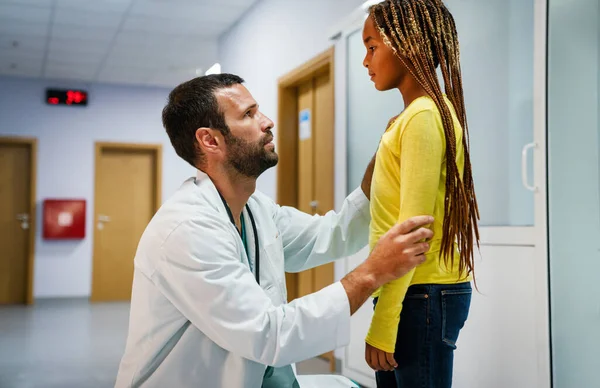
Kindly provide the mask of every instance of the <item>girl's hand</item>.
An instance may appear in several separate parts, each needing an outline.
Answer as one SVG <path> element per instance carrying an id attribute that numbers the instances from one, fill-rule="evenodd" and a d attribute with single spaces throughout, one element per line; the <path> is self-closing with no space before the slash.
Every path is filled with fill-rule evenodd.
<path id="1" fill-rule="evenodd" d="M 392 353 L 387 353 L 384 351 L 376 348 L 366 343 L 365 358 L 367 363 L 373 370 L 378 371 L 392 371 L 398 367 L 397 362 L 396 362 Z"/>

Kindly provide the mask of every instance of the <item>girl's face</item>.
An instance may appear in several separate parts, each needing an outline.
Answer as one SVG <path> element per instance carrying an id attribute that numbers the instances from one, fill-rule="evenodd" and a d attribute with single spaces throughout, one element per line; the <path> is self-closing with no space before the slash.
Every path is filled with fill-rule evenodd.
<path id="1" fill-rule="evenodd" d="M 363 30 L 363 39 L 367 52 L 362 64 L 368 69 L 369 75 L 374 83 L 377 90 L 382 91 L 398 88 L 408 72 L 406 68 L 400 60 L 388 46 L 384 42 L 370 15 L 365 22 Z"/>

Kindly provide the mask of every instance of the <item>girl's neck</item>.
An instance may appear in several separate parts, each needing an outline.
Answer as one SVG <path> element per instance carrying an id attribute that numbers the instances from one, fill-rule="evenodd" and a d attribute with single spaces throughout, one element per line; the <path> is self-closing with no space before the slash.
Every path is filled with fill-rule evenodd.
<path id="1" fill-rule="evenodd" d="M 421 97 L 428 96 L 428 94 L 418 82 L 409 74 L 403 78 L 398 88 L 403 97 L 404 103 L 405 108 L 409 106 L 412 102 Z"/>

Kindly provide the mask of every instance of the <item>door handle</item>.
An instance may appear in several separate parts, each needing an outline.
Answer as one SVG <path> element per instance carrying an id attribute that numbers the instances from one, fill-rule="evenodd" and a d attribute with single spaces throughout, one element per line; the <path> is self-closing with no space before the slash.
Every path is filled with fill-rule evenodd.
<path id="1" fill-rule="evenodd" d="M 98 215 L 97 218 L 97 229 L 99 230 L 103 230 L 104 228 L 104 224 L 110 222 L 111 220 L 109 216 L 105 215 Z"/>
<path id="2" fill-rule="evenodd" d="M 111 220 L 109 216 L 105 215 L 98 215 L 98 222 L 104 222 L 102 223 L 110 222 Z"/>
<path id="3" fill-rule="evenodd" d="M 310 202 L 310 206 L 313 214 L 316 214 L 317 212 L 319 202 L 315 200 L 314 200 Z"/>
<path id="4" fill-rule="evenodd" d="M 21 228 L 24 230 L 28 230 L 29 228 L 29 214 L 27 213 L 19 213 L 21 214 L 17 214 L 16 219 L 21 222 Z"/>
<path id="5" fill-rule="evenodd" d="M 536 193 L 538 189 L 535 183 L 532 185 L 529 184 L 528 170 L 527 167 L 528 163 L 527 162 L 527 157 L 530 149 L 537 149 L 537 143 L 533 142 L 535 143 L 530 143 L 524 146 L 522 151 L 521 168 L 521 173 L 522 183 L 524 187 L 528 190 Z"/>

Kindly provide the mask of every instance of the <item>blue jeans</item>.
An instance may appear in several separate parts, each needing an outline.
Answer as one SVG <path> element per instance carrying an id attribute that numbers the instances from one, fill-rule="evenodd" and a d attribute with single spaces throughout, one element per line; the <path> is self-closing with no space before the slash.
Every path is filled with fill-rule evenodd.
<path id="1" fill-rule="evenodd" d="M 454 352 L 459 334 L 467 319 L 471 300 L 472 289 L 470 282 L 452 285 L 414 285 L 409 288 L 404 300 L 399 325 L 394 357 L 398 364 L 398 368 L 394 371 L 388 372 L 376 372 L 377 388 L 448 388 L 452 387 L 453 363 Z"/>

